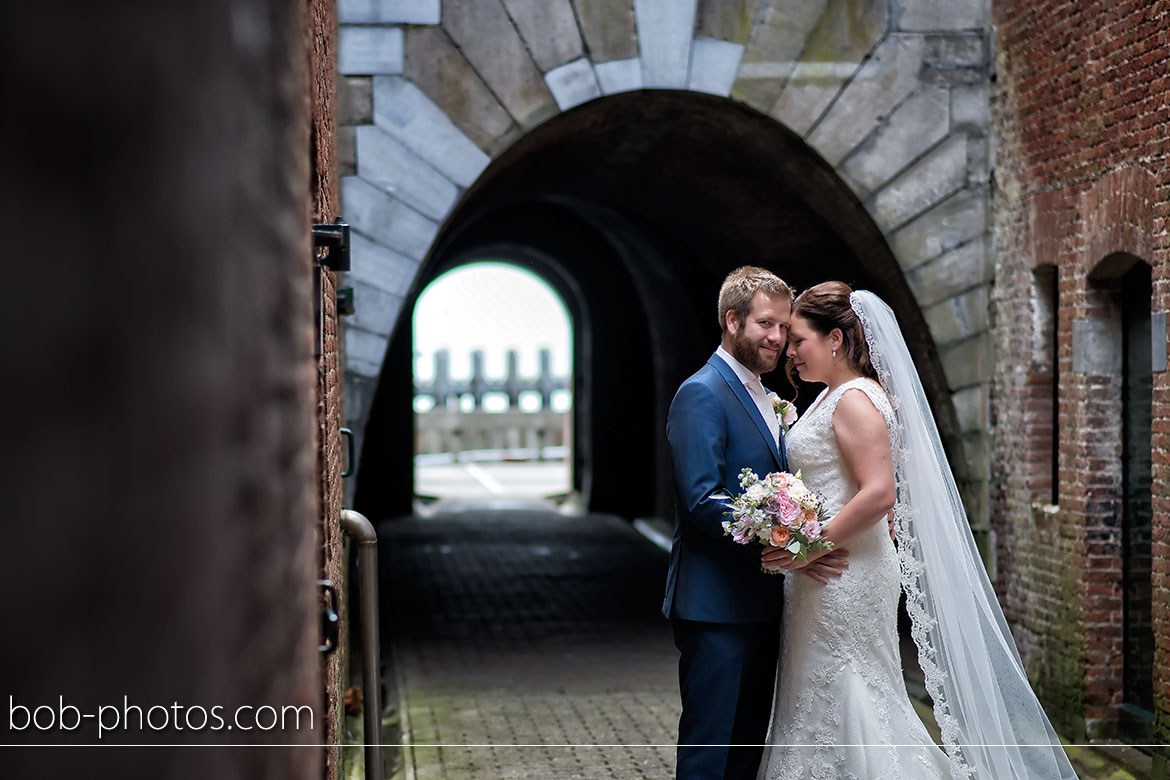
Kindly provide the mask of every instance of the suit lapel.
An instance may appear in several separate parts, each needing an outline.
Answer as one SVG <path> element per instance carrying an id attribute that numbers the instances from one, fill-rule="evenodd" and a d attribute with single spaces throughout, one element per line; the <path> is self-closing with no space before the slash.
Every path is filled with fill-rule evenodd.
<path id="1" fill-rule="evenodd" d="M 778 466 L 783 467 L 777 445 L 767 424 L 762 417 L 760 410 L 751 396 L 746 387 L 728 364 L 716 353 L 707 361 L 721 376 L 738 399 L 759 433 L 764 439 Z"/>

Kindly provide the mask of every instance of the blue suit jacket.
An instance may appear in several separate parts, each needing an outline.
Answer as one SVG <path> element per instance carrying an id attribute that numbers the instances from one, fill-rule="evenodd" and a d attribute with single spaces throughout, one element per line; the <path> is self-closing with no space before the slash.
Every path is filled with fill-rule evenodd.
<path id="1" fill-rule="evenodd" d="M 675 483 L 676 518 L 663 610 L 664 616 L 718 623 L 743 623 L 769 620 L 780 613 L 783 577 L 760 571 L 761 544 L 738 545 L 721 528 L 727 509 L 724 504 L 709 497 L 714 493 L 739 495 L 739 472 L 747 466 L 760 476 L 788 468 L 782 436 L 778 449 L 766 424 L 745 386 L 723 359 L 714 353 L 704 366 L 681 385 L 670 407 L 666 426 Z"/>

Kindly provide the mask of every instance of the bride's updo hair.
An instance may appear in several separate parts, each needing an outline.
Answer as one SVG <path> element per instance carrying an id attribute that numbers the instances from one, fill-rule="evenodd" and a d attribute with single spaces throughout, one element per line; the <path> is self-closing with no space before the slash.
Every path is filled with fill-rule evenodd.
<path id="1" fill-rule="evenodd" d="M 843 338 L 841 353 L 862 376 L 878 381 L 877 373 L 872 364 L 862 325 L 850 303 L 851 287 L 843 282 L 832 281 L 822 283 L 809 288 L 796 298 L 792 308 L 792 316 L 799 316 L 808 321 L 812 328 L 823 336 L 828 336 L 835 328 L 841 331 Z"/>

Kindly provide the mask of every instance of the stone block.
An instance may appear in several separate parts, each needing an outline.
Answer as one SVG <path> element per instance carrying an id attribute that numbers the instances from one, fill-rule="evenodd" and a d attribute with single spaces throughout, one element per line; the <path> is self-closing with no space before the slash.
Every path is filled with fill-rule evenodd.
<path id="1" fill-rule="evenodd" d="M 338 19 L 343 24 L 393 23 L 423 25 L 435 25 L 440 23 L 441 6 L 440 0 L 338 0 L 337 5 Z"/>
<path id="2" fill-rule="evenodd" d="M 688 89 L 725 97 L 729 95 L 743 55 L 744 47 L 740 44 L 708 38 L 696 38 L 693 42 Z"/>
<path id="3" fill-rule="evenodd" d="M 735 84 L 731 96 L 767 113 L 773 108 L 784 84 L 805 47 L 806 41 L 825 11 L 829 0 L 780 0 L 768 4 L 751 29 Z"/>
<path id="4" fill-rule="evenodd" d="M 878 192 L 870 202 L 869 211 L 883 232 L 890 232 L 962 188 L 967 182 L 967 157 L 966 138 L 962 135 L 949 137 Z"/>
<path id="5" fill-rule="evenodd" d="M 420 260 L 425 256 L 438 230 L 438 224 L 415 211 L 359 177 L 350 176 L 341 181 L 342 213 L 354 230 L 413 259 Z"/>
<path id="6" fill-rule="evenodd" d="M 985 333 L 958 343 L 948 348 L 940 350 L 940 357 L 944 373 L 951 390 L 964 388 L 990 380 L 992 371 L 992 352 L 990 336 Z"/>
<path id="7" fill-rule="evenodd" d="M 982 235 L 988 230 L 987 211 L 987 193 L 985 189 L 968 188 L 943 201 L 918 217 L 888 238 L 890 246 L 903 270 L 909 271 L 955 247 Z"/>
<path id="8" fill-rule="evenodd" d="M 375 123 L 385 131 L 434 167 L 450 180 L 461 186 L 470 186 L 491 161 L 419 88 L 404 78 L 387 76 L 374 78 L 373 86 Z"/>
<path id="9" fill-rule="evenodd" d="M 355 312 L 347 321 L 348 327 L 355 327 L 369 332 L 390 334 L 393 328 L 403 304 L 403 297 L 363 283 L 355 281 L 353 285 L 355 306 Z"/>
<path id="10" fill-rule="evenodd" d="M 820 23 L 814 28 L 771 113 L 775 117 L 802 136 L 806 134 L 841 89 L 856 72 L 860 63 L 871 51 L 886 30 L 888 19 L 888 3 L 884 0 L 830 0 Z"/>
<path id="11" fill-rule="evenodd" d="M 894 0 L 894 29 L 905 31 L 967 30 L 982 30 L 990 27 L 991 20 L 989 4 L 967 0 Z"/>
<path id="12" fill-rule="evenodd" d="M 960 431 L 965 432 L 986 430 L 989 422 L 989 402 L 988 385 L 980 384 L 953 393 L 952 398 L 958 420 Z"/>
<path id="13" fill-rule="evenodd" d="M 923 313 L 934 342 L 941 348 L 986 331 L 990 323 L 990 288 L 985 284 L 925 309 Z"/>
<path id="14" fill-rule="evenodd" d="M 877 130 L 855 149 L 839 168 L 842 174 L 853 182 L 855 191 L 863 198 L 880 189 L 914 161 L 942 140 L 948 134 L 950 126 L 949 110 L 950 94 L 945 87 L 931 85 L 925 87 L 906 101 Z"/>
<path id="15" fill-rule="evenodd" d="M 954 85 L 951 89 L 951 106 L 952 128 L 956 130 L 976 131 L 980 133 L 986 133 L 990 126 L 990 109 L 989 84 Z"/>
<path id="16" fill-rule="evenodd" d="M 918 87 L 924 44 L 922 37 L 917 35 L 890 35 L 879 45 L 807 139 L 810 144 L 828 162 L 835 167 L 854 148 L 907 97 Z"/>
<path id="17" fill-rule="evenodd" d="M 356 128 L 352 126 L 339 126 L 336 131 L 339 175 L 343 176 L 357 174 Z"/>
<path id="18" fill-rule="evenodd" d="M 337 112 L 336 121 L 339 126 L 369 124 L 373 122 L 372 103 L 372 81 L 370 77 L 350 77 L 342 76 L 337 79 Z"/>
<path id="19" fill-rule="evenodd" d="M 988 70 L 988 56 L 986 40 L 981 32 L 977 34 L 945 35 L 928 35 L 925 39 L 925 50 L 922 75 L 923 80 L 957 84 L 966 83 L 986 83 Z"/>
<path id="20" fill-rule="evenodd" d="M 635 23 L 633 0 L 574 0 L 574 5 L 591 60 L 596 64 L 629 59 L 637 59 L 639 51 Z"/>
<path id="21" fill-rule="evenodd" d="M 699 0 L 696 10 L 695 35 L 700 37 L 742 44 L 746 43 L 760 0 Z"/>
<path id="22" fill-rule="evenodd" d="M 583 58 L 554 69 L 544 76 L 560 110 L 565 110 L 600 96 L 601 91 L 591 63 L 587 58 Z"/>
<path id="23" fill-rule="evenodd" d="M 993 269 L 986 246 L 986 239 L 982 238 L 963 245 L 906 274 L 906 278 L 920 306 L 926 308 L 990 281 Z"/>
<path id="24" fill-rule="evenodd" d="M 978 431 L 974 432 L 968 432 L 962 436 L 962 441 L 967 469 L 968 479 L 986 482 L 991 479 L 990 450 L 990 441 L 986 431 Z"/>
<path id="25" fill-rule="evenodd" d="M 442 27 L 500 102 L 516 121 L 524 127 L 532 127 L 557 113 L 557 106 L 527 48 L 499 0 L 446 0 Z"/>
<path id="26" fill-rule="evenodd" d="M 339 29 L 338 52 L 338 71 L 344 75 L 368 75 L 401 74 L 404 66 L 404 35 L 401 27 L 343 26 Z"/>
<path id="27" fill-rule="evenodd" d="M 570 0 L 503 0 L 504 5 L 528 47 L 534 61 L 541 71 L 547 71 L 583 57 L 584 47 Z"/>
<path id="28" fill-rule="evenodd" d="M 644 86 L 651 88 L 685 88 L 687 84 L 696 7 L 696 0 L 635 0 L 634 6 Z"/>
<path id="29" fill-rule="evenodd" d="M 351 271 L 346 273 L 344 282 L 356 281 L 404 298 L 408 292 L 420 265 L 419 261 L 409 258 L 358 233 L 351 233 Z"/>
<path id="30" fill-rule="evenodd" d="M 642 89 L 641 61 L 637 58 L 612 61 L 598 64 L 594 68 L 602 93 L 607 95 L 627 91 Z"/>
<path id="31" fill-rule="evenodd" d="M 1073 324 L 1073 372 L 1079 374 L 1102 375 L 1120 375 L 1122 368 L 1122 356 L 1124 349 L 1120 318 L 1109 319 L 1085 319 L 1075 320 Z"/>
<path id="32" fill-rule="evenodd" d="M 460 195 L 457 187 L 413 152 L 376 125 L 366 125 L 356 128 L 358 172 L 361 177 L 427 217 L 440 221 L 445 217 Z"/>
<path id="33" fill-rule="evenodd" d="M 365 331 L 353 326 L 346 326 L 344 331 L 345 368 L 347 372 L 368 378 L 376 379 L 380 372 L 387 348 L 389 338 Z M 351 414 L 352 410 L 346 410 Z"/>
<path id="34" fill-rule="evenodd" d="M 444 114 L 481 149 L 488 150 L 503 136 L 516 126 L 512 118 L 441 28 L 429 27 L 412 27 L 406 31 L 406 52 L 405 75 L 441 108 Z"/>

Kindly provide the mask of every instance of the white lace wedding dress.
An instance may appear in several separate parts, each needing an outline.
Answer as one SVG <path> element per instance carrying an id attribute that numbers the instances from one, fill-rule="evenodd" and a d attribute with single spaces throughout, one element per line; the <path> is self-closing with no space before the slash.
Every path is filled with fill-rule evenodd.
<path id="1" fill-rule="evenodd" d="M 934 744 L 911 704 L 903 680 L 897 632 L 897 612 L 901 583 L 898 555 L 884 520 L 848 542 L 849 566 L 844 575 L 825 586 L 801 574 L 786 574 L 782 646 L 773 720 L 759 775 L 760 780 L 935 780 L 952 777 L 947 755 Z M 854 389 L 864 392 L 883 416 L 892 435 L 897 421 L 888 399 L 878 383 L 862 378 L 844 383 L 831 393 L 825 390 L 785 437 L 791 470 L 799 469 L 806 485 L 824 497 L 831 518 L 854 496 L 858 488 L 845 467 L 832 426 L 832 416 L 843 394 Z"/>

